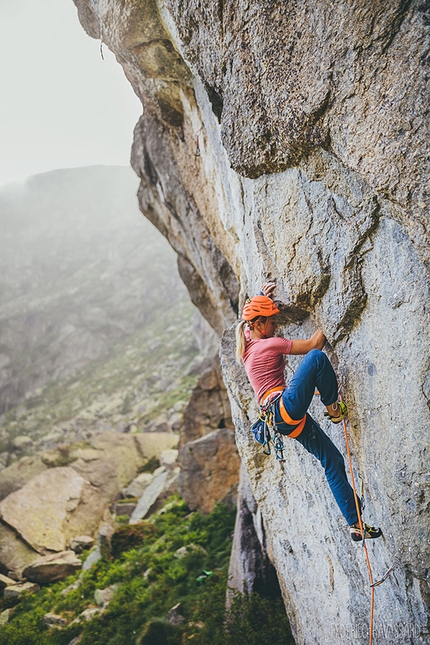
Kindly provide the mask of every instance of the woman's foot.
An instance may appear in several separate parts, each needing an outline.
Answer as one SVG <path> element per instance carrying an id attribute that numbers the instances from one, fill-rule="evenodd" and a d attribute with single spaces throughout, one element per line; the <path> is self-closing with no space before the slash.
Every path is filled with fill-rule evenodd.
<path id="1" fill-rule="evenodd" d="M 334 423 L 338 423 L 347 417 L 347 407 L 345 403 L 341 401 L 338 401 L 328 406 L 327 407 L 327 412 L 323 413 Z"/>
<path id="2" fill-rule="evenodd" d="M 362 524 L 364 535 L 364 539 L 374 539 L 380 537 L 382 534 L 382 529 L 373 527 L 363 522 Z M 363 537 L 362 532 L 360 528 L 358 523 L 350 527 L 351 537 L 353 541 L 362 541 Z"/>

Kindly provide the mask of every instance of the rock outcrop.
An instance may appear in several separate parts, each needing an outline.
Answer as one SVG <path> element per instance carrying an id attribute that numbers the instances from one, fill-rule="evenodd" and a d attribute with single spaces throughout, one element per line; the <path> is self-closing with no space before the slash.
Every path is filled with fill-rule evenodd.
<path id="1" fill-rule="evenodd" d="M 427 125 L 428 3 L 420 1 L 383 3 L 357 0 L 348 3 L 263 1 L 257 4 L 156 0 L 133 2 L 75 0 L 82 24 L 92 37 L 101 37 L 116 54 L 145 109 L 136 129 L 131 161 L 141 180 L 139 199 L 142 212 L 157 226 L 178 253 L 180 272 L 194 302 L 219 335 L 227 327 L 221 350 L 223 376 L 229 392 L 238 446 L 266 530 L 267 550 L 274 565 L 297 643 L 341 645 L 351 633 L 358 644 L 367 643 L 368 581 L 361 549 L 354 548 L 314 459 L 289 442 L 285 467 L 265 457 L 250 439 L 249 426 L 258 411 L 248 383 L 234 360 L 233 324 L 246 295 L 255 293 L 264 278 L 277 281 L 276 296 L 286 303 L 283 332 L 291 338 L 304 337 L 321 326 L 329 339 L 327 350 L 337 368 L 349 406 L 354 465 L 364 480 L 366 518 L 383 526 L 385 538 L 371 546 L 375 577 L 380 577 L 394 561 L 395 571 L 376 592 L 379 643 L 404 645 L 404 625 L 410 626 L 406 642 L 423 643 L 428 637 L 429 568 L 428 515 L 430 498 L 427 463 L 430 389 L 429 338 L 429 283 Z M 343 451 L 341 429 L 325 427 Z M 293 358 L 287 365 L 290 372 L 298 362 Z M 320 406 L 312 410 L 322 423 Z"/>
<path id="2" fill-rule="evenodd" d="M 218 428 L 234 428 L 231 417 L 230 406 L 226 389 L 222 377 L 218 355 L 208 363 L 200 376 L 194 389 L 190 400 L 184 412 L 184 417 L 180 427 L 180 446 L 199 438 Z"/>
<path id="3" fill-rule="evenodd" d="M 91 447 L 77 450 L 77 459 L 72 463 L 72 468 L 95 487 L 105 499 L 111 501 L 118 497 L 123 487 L 127 485 L 137 474 L 138 467 L 142 462 L 139 454 L 134 436 L 119 433 L 107 432 L 95 437 L 91 442 Z"/>
<path id="4" fill-rule="evenodd" d="M 246 593 L 257 593 L 262 596 L 270 598 L 278 598 L 280 591 L 276 573 L 267 551 L 267 540 L 261 514 L 254 497 L 244 466 L 242 464 L 238 497 L 238 504 L 233 542 L 229 569 L 227 603 L 229 604 L 235 592 Z"/>
<path id="5" fill-rule="evenodd" d="M 222 500 L 238 482 L 238 475 L 240 462 L 235 443 L 234 432 L 226 428 L 222 428 L 211 432 L 196 440 L 186 444 L 181 448 L 178 459 L 181 467 L 181 471 L 178 481 L 178 491 L 192 510 L 198 509 L 204 512 L 211 512 L 217 502 Z"/>

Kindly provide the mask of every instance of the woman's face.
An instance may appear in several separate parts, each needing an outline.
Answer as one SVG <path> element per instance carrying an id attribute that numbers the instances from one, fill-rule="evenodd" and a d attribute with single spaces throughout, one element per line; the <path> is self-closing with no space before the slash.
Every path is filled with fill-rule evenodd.
<path id="1" fill-rule="evenodd" d="M 267 338 L 270 338 L 274 336 L 277 326 L 276 316 L 274 315 L 269 317 L 268 317 L 264 323 L 259 320 L 258 327 L 259 331 Z"/>
<path id="2" fill-rule="evenodd" d="M 278 324 L 277 323 L 276 316 L 272 316 L 270 317 L 269 317 L 267 322 L 266 337 L 273 337 L 277 328 Z"/>

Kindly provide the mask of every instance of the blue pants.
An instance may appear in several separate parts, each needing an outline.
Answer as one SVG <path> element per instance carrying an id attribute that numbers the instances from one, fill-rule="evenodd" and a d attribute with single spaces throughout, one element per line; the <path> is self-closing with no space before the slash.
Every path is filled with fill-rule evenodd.
<path id="1" fill-rule="evenodd" d="M 325 470 L 326 477 L 335 499 L 341 511 L 349 525 L 355 524 L 358 520 L 353 491 L 347 479 L 342 455 L 333 443 L 311 416 L 306 413 L 314 395 L 315 387 L 319 391 L 323 404 L 330 405 L 338 400 L 338 384 L 333 368 L 326 354 L 319 350 L 315 349 L 306 354 L 282 395 L 285 408 L 292 419 L 301 419 L 306 414 L 306 423 L 302 432 L 296 439 L 304 448 L 318 459 Z M 275 421 L 280 433 L 286 435 L 292 432 L 295 427 L 285 423 L 279 413 L 279 402 L 275 406 Z"/>

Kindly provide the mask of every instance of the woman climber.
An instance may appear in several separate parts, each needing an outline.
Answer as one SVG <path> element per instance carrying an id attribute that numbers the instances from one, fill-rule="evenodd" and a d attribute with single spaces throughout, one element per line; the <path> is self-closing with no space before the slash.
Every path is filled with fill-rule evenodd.
<path id="1" fill-rule="evenodd" d="M 238 362 L 243 362 L 247 375 L 261 406 L 272 409 L 277 432 L 295 439 L 321 462 L 329 485 L 337 503 L 350 528 L 352 540 L 361 541 L 363 537 L 361 532 L 352 488 L 347 480 L 343 457 L 330 439 L 307 412 L 316 388 L 327 410 L 326 414 L 333 423 L 340 423 L 347 415 L 346 405 L 338 399 L 338 383 L 332 366 L 326 354 L 321 351 L 327 339 L 319 328 L 308 340 L 290 340 L 274 336 L 277 325 L 276 315 L 280 312 L 271 297 L 276 286 L 272 283 L 264 283 L 261 289 L 261 295 L 249 299 L 244 306 L 242 318 L 236 329 L 237 353 Z M 284 355 L 305 355 L 287 386 L 284 374 Z M 363 523 L 364 539 L 377 538 L 382 534 L 381 529 Z"/>

